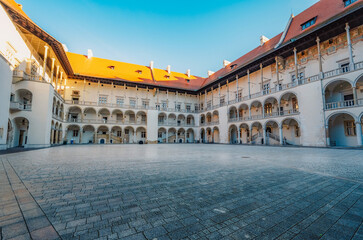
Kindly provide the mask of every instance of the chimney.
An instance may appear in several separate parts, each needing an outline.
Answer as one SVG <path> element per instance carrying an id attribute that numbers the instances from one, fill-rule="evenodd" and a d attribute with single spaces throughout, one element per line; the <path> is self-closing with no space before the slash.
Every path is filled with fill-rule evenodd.
<path id="1" fill-rule="evenodd" d="M 229 66 L 228 65 L 232 62 L 230 62 L 226 60 L 224 60 L 223 63 L 223 67 Z"/>
<path id="2" fill-rule="evenodd" d="M 263 46 L 264 44 L 265 43 L 270 40 L 271 39 L 269 39 L 266 37 L 262 35 L 260 38 L 260 46 Z"/>
<path id="3" fill-rule="evenodd" d="M 153 70 L 154 66 L 154 61 L 150 61 L 150 69 Z"/>
<path id="4" fill-rule="evenodd" d="M 209 70 L 208 73 L 208 77 L 209 77 L 215 73 L 215 72 Z"/>
<path id="5" fill-rule="evenodd" d="M 23 7 L 22 4 L 18 4 L 18 6 L 22 11 Z"/>
<path id="6" fill-rule="evenodd" d="M 189 78 L 190 78 L 191 74 L 191 70 L 189 68 L 186 73 Z"/>
<path id="7" fill-rule="evenodd" d="M 168 64 L 167 69 L 168 74 L 171 74 L 171 66 L 169 65 Z"/>
<path id="8" fill-rule="evenodd" d="M 90 49 L 88 49 L 88 53 L 87 58 L 90 59 L 93 57 L 93 51 Z"/>
<path id="9" fill-rule="evenodd" d="M 66 45 L 64 44 L 62 44 L 62 46 L 65 52 L 68 52 L 68 49 Z"/>

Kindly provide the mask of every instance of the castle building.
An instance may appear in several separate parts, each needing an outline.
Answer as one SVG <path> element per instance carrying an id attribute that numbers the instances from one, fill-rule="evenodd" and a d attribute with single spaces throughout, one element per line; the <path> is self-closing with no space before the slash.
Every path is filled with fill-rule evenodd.
<path id="1" fill-rule="evenodd" d="M 0 110 L 0 149 L 22 146 L 29 148 L 44 147 L 63 144 L 188 143 L 208 143 L 318 146 L 362 146 L 363 96 L 363 0 L 321 0 L 296 16 L 292 15 L 281 33 L 270 39 L 262 35 L 258 47 L 233 62 L 224 61 L 221 69 L 216 72 L 209 71 L 206 78 L 194 76 L 189 69 L 184 73 L 173 72 L 171 66 L 161 69 L 154 68 L 154 63 L 145 66 L 97 58 L 90 49 L 86 55 L 69 52 L 66 46 L 50 35 L 32 21 L 22 10 L 22 6 L 11 0 L 0 0 Z"/>

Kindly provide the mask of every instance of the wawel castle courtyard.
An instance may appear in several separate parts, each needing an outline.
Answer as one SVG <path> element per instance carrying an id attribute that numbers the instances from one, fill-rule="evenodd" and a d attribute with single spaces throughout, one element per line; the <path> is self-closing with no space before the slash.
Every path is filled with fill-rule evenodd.
<path id="1" fill-rule="evenodd" d="M 163 69 L 156 68 L 153 60 L 147 66 L 99 58 L 89 49 L 83 53 L 74 53 L 31 19 L 21 5 L 12 0 L 0 0 L 0 126 L 0 239 L 148 239 L 152 240 L 175 239 L 355 239 L 363 238 L 363 0 L 321 0 L 295 16 L 291 15 L 279 34 L 270 39 L 264 36 L 256 40 L 256 48 L 232 62 L 224 60 L 217 72 L 208 71 L 205 77 L 194 76 L 191 70 L 176 73 L 170 64 Z"/>

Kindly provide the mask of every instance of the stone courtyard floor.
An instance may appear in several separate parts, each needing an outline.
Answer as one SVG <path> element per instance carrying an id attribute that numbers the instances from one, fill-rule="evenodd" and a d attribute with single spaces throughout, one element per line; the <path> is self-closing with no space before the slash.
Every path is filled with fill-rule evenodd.
<path id="1" fill-rule="evenodd" d="M 363 150 L 264 147 L 228 145 L 181 145 L 121 145 L 65 146 L 10 154 L 0 155 L 0 225 L 3 239 L 159 239 L 350 239 L 363 239 Z"/>

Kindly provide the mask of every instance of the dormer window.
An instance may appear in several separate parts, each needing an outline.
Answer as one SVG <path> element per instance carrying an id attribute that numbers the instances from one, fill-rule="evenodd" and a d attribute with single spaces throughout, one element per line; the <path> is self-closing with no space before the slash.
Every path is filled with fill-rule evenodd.
<path id="1" fill-rule="evenodd" d="M 190 80 L 190 79 L 186 79 L 186 80 L 189 84 Z"/>
<path id="2" fill-rule="evenodd" d="M 230 66 L 230 69 L 233 70 L 237 65 L 238 64 L 234 64 Z"/>
<path id="3" fill-rule="evenodd" d="M 343 0 L 344 4 L 344 7 L 346 7 L 357 1 L 358 0 Z"/>
<path id="4" fill-rule="evenodd" d="M 136 72 L 140 74 L 142 74 L 142 70 L 137 70 Z"/>
<path id="5" fill-rule="evenodd" d="M 163 76 L 167 79 L 170 79 L 170 76 L 168 75 Z"/>
<path id="6" fill-rule="evenodd" d="M 302 30 L 304 30 L 315 24 L 316 22 L 317 17 L 315 17 L 313 18 L 301 25 Z"/>
<path id="7" fill-rule="evenodd" d="M 111 69 L 112 70 L 116 69 L 115 68 L 115 66 L 108 66 L 107 68 Z"/>

